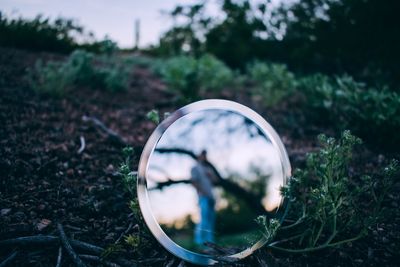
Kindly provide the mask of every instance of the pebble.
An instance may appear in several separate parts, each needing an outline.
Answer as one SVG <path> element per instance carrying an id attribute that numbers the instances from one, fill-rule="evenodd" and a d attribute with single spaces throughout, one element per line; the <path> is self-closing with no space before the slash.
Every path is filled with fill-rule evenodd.
<path id="1" fill-rule="evenodd" d="M 10 213 L 11 209 L 12 208 L 4 208 L 6 209 L 1 209 L 0 214 L 2 215 L 0 216 L 5 216 Z"/>

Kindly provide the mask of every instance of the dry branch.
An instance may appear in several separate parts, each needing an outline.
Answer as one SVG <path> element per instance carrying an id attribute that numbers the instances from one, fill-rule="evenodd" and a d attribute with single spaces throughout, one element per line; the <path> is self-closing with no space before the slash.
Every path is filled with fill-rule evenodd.
<path id="1" fill-rule="evenodd" d="M 106 126 L 105 125 L 105 124 L 95 117 L 85 115 L 81 117 L 84 122 L 90 122 L 98 129 L 103 133 L 106 134 L 109 139 L 113 142 L 123 146 L 127 146 L 128 144 L 121 136 L 111 129 Z"/>
<path id="2" fill-rule="evenodd" d="M 86 146 L 85 140 L 83 136 L 80 136 L 80 144 L 81 144 L 79 149 L 77 153 L 80 154 L 83 152 Z"/>
<path id="3" fill-rule="evenodd" d="M 18 253 L 18 251 L 15 251 L 11 253 L 5 260 L 0 263 L 0 267 L 4 267 L 11 263 L 16 257 Z"/>
<path id="4" fill-rule="evenodd" d="M 43 236 L 37 235 L 39 236 L 31 236 L 21 237 L 10 239 L 0 241 L 0 248 L 4 247 L 21 246 L 30 246 L 34 245 L 39 246 L 44 246 L 55 245 L 60 244 L 60 238 L 55 236 Z M 85 242 L 74 240 L 70 240 L 71 246 L 77 250 L 80 251 L 97 255 L 101 255 L 105 250 L 102 248 Z M 136 262 L 124 259 L 116 259 L 115 262 L 120 265 L 126 267 L 133 267 L 137 265 Z"/>
<path id="5" fill-rule="evenodd" d="M 130 224 L 127 229 L 123 232 L 122 232 L 118 238 L 114 243 L 115 244 L 119 243 L 121 239 L 122 239 L 124 235 L 128 234 L 129 232 L 133 227 L 133 223 L 130 223 Z M 135 227 L 137 226 L 139 225 L 135 225 Z"/>
<path id="6" fill-rule="evenodd" d="M 81 267 L 87 267 L 75 252 L 72 247 L 67 237 L 61 224 L 59 223 L 58 222 L 57 227 L 59 232 L 60 240 L 63 246 L 64 247 L 71 258 L 76 265 L 76 266 Z"/>
<path id="7" fill-rule="evenodd" d="M 62 246 L 60 246 L 58 251 L 58 255 L 57 260 L 56 267 L 60 267 L 61 266 L 62 254 Z"/>
<path id="8" fill-rule="evenodd" d="M 37 236 L 31 236 L 21 237 L 10 239 L 0 241 L 0 247 L 20 246 L 41 245 L 55 245 L 60 243 L 60 238 L 55 236 L 43 236 L 39 235 Z M 102 254 L 105 249 L 85 242 L 74 240 L 70 240 L 70 244 L 75 248 L 86 252 L 98 255 Z"/>

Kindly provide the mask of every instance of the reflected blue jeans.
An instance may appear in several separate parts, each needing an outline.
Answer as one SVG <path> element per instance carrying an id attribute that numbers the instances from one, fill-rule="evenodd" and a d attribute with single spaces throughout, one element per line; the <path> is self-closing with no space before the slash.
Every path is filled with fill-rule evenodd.
<path id="1" fill-rule="evenodd" d="M 195 243 L 202 246 L 206 242 L 214 242 L 215 217 L 215 209 L 214 211 L 215 201 L 208 197 L 203 196 L 199 196 L 200 219 L 200 222 L 196 225 L 195 230 Z"/>

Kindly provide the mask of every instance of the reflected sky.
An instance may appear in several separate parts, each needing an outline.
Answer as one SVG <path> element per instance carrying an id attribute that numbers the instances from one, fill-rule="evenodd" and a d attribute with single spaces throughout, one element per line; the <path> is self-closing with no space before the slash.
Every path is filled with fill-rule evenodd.
<path id="1" fill-rule="evenodd" d="M 191 113 L 181 118 L 168 128 L 155 148 L 181 148 L 192 151 L 197 154 L 204 149 L 208 152 L 208 159 L 218 170 L 223 177 L 231 179 L 244 187 L 258 179 L 267 179 L 268 183 L 262 190 L 265 196 L 260 200 L 266 209 L 270 211 L 278 207 L 281 201 L 279 189 L 283 182 L 281 162 L 278 153 L 272 145 L 269 139 L 260 131 L 256 125 L 241 115 L 230 111 L 218 110 L 204 110 Z M 149 190 L 149 198 L 154 216 L 160 223 L 169 224 L 180 220 L 190 214 L 194 222 L 198 221 L 197 193 L 191 184 L 176 184 L 159 190 Z M 155 187 L 157 183 L 169 180 L 190 180 L 190 171 L 195 162 L 192 158 L 186 155 L 171 153 L 166 154 L 153 152 L 149 160 L 147 183 L 149 188 Z M 217 208 L 224 205 L 224 201 L 221 196 L 221 191 L 217 191 Z"/>

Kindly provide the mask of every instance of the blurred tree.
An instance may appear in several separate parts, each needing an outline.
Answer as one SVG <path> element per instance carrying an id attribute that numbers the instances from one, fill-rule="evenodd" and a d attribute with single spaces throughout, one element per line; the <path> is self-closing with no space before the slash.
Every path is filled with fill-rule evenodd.
<path id="1" fill-rule="evenodd" d="M 224 61 L 230 66 L 234 68 L 243 68 L 247 62 L 257 57 L 257 51 L 254 51 L 254 47 L 259 39 L 255 34 L 258 31 L 266 30 L 264 23 L 259 19 L 252 15 L 252 10 L 249 1 L 243 1 L 240 3 L 236 3 L 231 0 L 224 0 L 222 6 L 222 11 L 224 12 L 225 18 L 222 22 L 214 26 L 206 35 L 206 51 L 212 53 Z"/>
<path id="2" fill-rule="evenodd" d="M 78 48 L 94 52 L 105 53 L 109 53 L 117 48 L 116 44 L 106 37 L 103 41 L 96 41 L 92 32 L 85 31 L 84 28 L 73 19 L 59 18 L 52 20 L 50 18 L 39 15 L 33 19 L 17 18 L 9 18 L 0 12 L 0 46 L 19 48 L 36 51 L 46 51 L 62 53 L 69 53 Z"/>
<path id="3" fill-rule="evenodd" d="M 388 79 L 400 84 L 400 72 L 398 65 L 400 58 L 400 19 L 398 12 L 400 5 L 400 1 L 390 0 L 386 1 L 372 0 L 302 0 L 290 6 L 282 5 L 272 13 L 272 18 L 276 18 L 275 27 L 285 24 L 286 30 L 283 41 L 283 46 L 287 48 L 288 55 L 279 55 L 284 59 L 297 68 L 315 71 L 336 72 L 348 72 L 354 75 L 364 78 L 370 77 L 374 79 L 380 78 L 385 81 Z"/>
<path id="4" fill-rule="evenodd" d="M 291 2 L 281 2 L 277 5 L 268 0 L 261 3 L 254 3 L 248 0 L 235 1 L 231 0 L 223 0 L 221 4 L 222 17 L 218 18 L 208 17 L 205 13 L 204 3 L 188 6 L 178 6 L 170 14 L 174 21 L 174 27 L 164 35 L 160 42 L 159 53 L 164 54 L 178 54 L 184 52 L 188 52 L 196 55 L 202 52 L 212 53 L 233 68 L 243 69 L 249 61 L 260 59 L 287 63 L 291 69 L 305 73 L 318 71 L 330 74 L 337 74 L 348 73 L 367 82 L 400 84 L 400 72 L 398 65 L 400 58 L 400 16 L 396 15 L 400 7 L 400 1 L 390 0 L 384 2 L 376 0 L 306 0 Z M 179 26 L 177 22 L 183 18 L 185 22 Z"/>
<path id="5" fill-rule="evenodd" d="M 207 30 L 209 25 L 210 25 L 211 19 L 204 14 L 204 2 L 199 4 L 189 5 L 185 6 L 179 5 L 172 11 L 166 14 L 171 17 L 173 21 L 173 27 L 161 37 L 157 51 L 159 55 L 166 55 L 168 56 L 181 54 L 182 52 L 193 55 L 198 55 L 203 52 L 201 39 L 204 39 L 202 35 Z"/>

